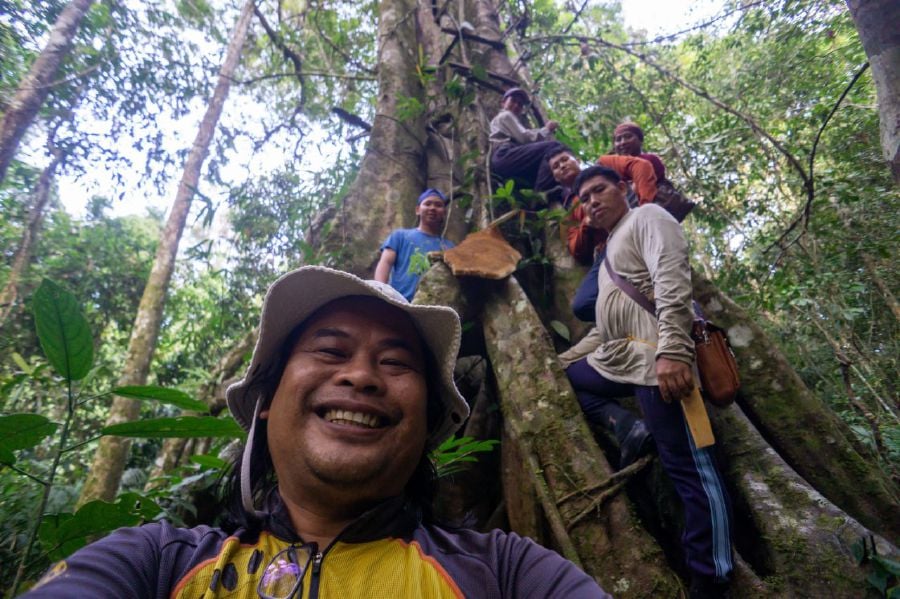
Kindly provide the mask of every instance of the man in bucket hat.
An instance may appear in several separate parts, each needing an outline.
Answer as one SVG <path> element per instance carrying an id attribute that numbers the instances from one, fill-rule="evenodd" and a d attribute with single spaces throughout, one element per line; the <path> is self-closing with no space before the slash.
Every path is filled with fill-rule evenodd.
<path id="1" fill-rule="evenodd" d="M 185 530 L 163 522 L 119 530 L 57 564 L 29 595 L 36 597 L 517 597 L 608 597 L 590 577 L 556 554 L 514 534 L 445 529 L 435 525 L 428 506 L 434 489 L 434 471 L 427 454 L 460 427 L 469 411 L 452 378 L 461 333 L 458 315 L 448 307 L 412 305 L 388 285 L 322 267 L 303 267 L 282 277 L 270 287 L 263 305 L 259 339 L 245 377 L 226 391 L 229 409 L 248 435 L 242 458 L 233 475 L 231 518 L 220 528 L 201 526 Z"/>

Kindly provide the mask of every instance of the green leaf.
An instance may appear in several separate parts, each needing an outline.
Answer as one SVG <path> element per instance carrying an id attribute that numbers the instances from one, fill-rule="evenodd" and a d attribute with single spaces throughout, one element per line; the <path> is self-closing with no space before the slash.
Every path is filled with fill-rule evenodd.
<path id="1" fill-rule="evenodd" d="M 46 437 L 55 432 L 57 425 L 45 417 L 37 414 L 22 413 L 4 416 L 0 416 L 0 462 L 11 464 L 16 460 L 12 451 L 29 448 L 38 444 Z"/>
<path id="2" fill-rule="evenodd" d="M 153 419 L 122 423 L 105 427 L 101 430 L 101 434 L 130 437 L 181 438 L 208 437 L 217 437 L 240 438 L 246 434 L 232 418 L 218 418 L 210 416 L 181 416 L 183 417 Z"/>
<path id="3" fill-rule="evenodd" d="M 552 320 L 550 324 L 552 329 L 563 338 L 567 341 L 571 341 L 571 337 L 570 332 L 567 326 L 563 323 L 557 320 Z"/>
<path id="4" fill-rule="evenodd" d="M 51 559 L 62 559 L 85 545 L 93 539 L 121 527 L 134 526 L 143 521 L 150 520 L 162 511 L 156 503 L 135 493 L 127 493 L 120 496 L 114 504 L 100 500 L 91 501 L 80 508 L 73 514 L 58 514 L 44 519 L 40 526 L 39 537 L 43 546 L 49 550 Z"/>
<path id="5" fill-rule="evenodd" d="M 900 562 L 891 559 L 880 555 L 873 556 L 873 561 L 879 564 L 885 571 L 894 576 L 900 576 Z"/>
<path id="6" fill-rule="evenodd" d="M 190 461 L 194 462 L 207 469 L 221 469 L 227 466 L 227 462 L 215 456 L 207 454 L 201 454 L 199 455 L 195 455 L 190 458 Z"/>
<path id="7" fill-rule="evenodd" d="M 30 376 L 32 375 L 34 370 L 25 360 L 20 354 L 16 352 L 12 352 L 11 356 L 16 365 L 25 373 Z"/>
<path id="8" fill-rule="evenodd" d="M 205 403 L 194 399 L 186 393 L 179 390 L 150 385 L 143 386 L 127 386 L 114 388 L 112 393 L 125 397 L 141 400 L 155 400 L 165 404 L 176 406 L 184 410 L 189 410 L 201 412 L 208 412 L 209 408 Z"/>
<path id="9" fill-rule="evenodd" d="M 75 297 L 71 293 L 45 278 L 39 288 L 35 291 L 32 300 L 36 331 L 42 348 L 49 362 L 60 375 L 70 380 L 80 380 L 86 376 L 93 364 L 93 341 L 88 324 Z"/>

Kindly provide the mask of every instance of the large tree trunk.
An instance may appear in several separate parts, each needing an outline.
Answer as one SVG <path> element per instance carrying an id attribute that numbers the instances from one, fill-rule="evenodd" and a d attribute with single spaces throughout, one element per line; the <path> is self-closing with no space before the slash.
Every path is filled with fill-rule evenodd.
<path id="1" fill-rule="evenodd" d="M 555 232 L 548 234 L 545 247 L 556 268 L 554 298 L 538 298 L 551 306 L 543 324 L 517 281 L 493 282 L 453 277 L 442 263 L 434 266 L 422 279 L 414 302 L 454 306 L 469 330 L 463 338 L 465 350 L 489 355 L 503 414 L 502 476 L 506 501 L 500 502 L 514 528 L 544 540 L 581 565 L 614 594 L 629 596 L 676 596 L 680 584 L 667 563 L 677 564 L 677 548 L 665 559 L 661 545 L 671 549 L 671 539 L 651 537 L 620 490 L 629 473 L 614 475 L 584 422 L 567 381 L 556 360 L 546 329 L 548 318 L 562 321 L 578 337 L 583 325 L 571 320 L 568 302 L 585 270 L 568 260 Z M 853 594 L 863 590 L 862 573 L 848 558 L 847 544 L 870 529 L 896 537 L 896 491 L 882 472 L 862 458 L 845 427 L 810 393 L 781 356 L 741 311 L 710 285 L 698 283 L 695 291 L 712 319 L 728 327 L 740 345 L 752 338 L 757 354 L 744 346 L 738 348 L 746 395 L 743 405 L 750 420 L 736 407 L 714 415 L 726 477 L 740 512 L 734 523 L 738 531 L 734 593 L 736 597 L 803 595 L 807 589 Z M 396 130 L 373 131 L 357 185 L 382 185 L 378 173 L 391 173 L 402 186 L 410 182 L 408 170 L 396 164 L 412 156 L 418 183 L 409 192 L 409 213 L 414 196 L 427 183 L 472 199 L 472 208 L 458 230 L 484 225 L 490 193 L 486 169 L 488 116 L 496 111 L 500 88 L 519 82 L 527 86 L 527 73 L 515 71 L 502 48 L 496 9 L 490 0 L 439 3 L 419 2 L 415 29 L 396 20 L 397 11 L 410 10 L 410 0 L 382 1 L 380 10 L 393 20 L 390 34 L 418 35 L 428 68 L 422 100 L 428 110 L 417 131 L 407 119 L 403 140 L 424 140 L 422 154 L 384 154 L 386 148 L 397 147 Z M 364 210 L 351 210 L 353 218 L 372 219 L 357 226 L 359 240 L 345 264 L 359 272 L 370 267 L 382 236 L 401 218 L 383 192 L 368 195 Z M 464 106 L 443 94 L 444 84 L 456 75 L 462 78 L 475 99 Z M 405 61 L 410 73 L 415 66 L 408 53 L 383 51 L 390 43 L 404 49 L 413 44 L 412 37 L 401 43 L 389 36 L 382 44 L 380 59 Z M 378 108 L 396 110 L 384 95 L 411 81 L 384 78 Z M 326 248 L 335 249 L 335 232 L 344 228 L 349 236 L 348 217 L 342 213 L 334 222 Z M 651 516 L 673 520 L 653 534 L 669 536 L 676 527 L 671 509 Z M 452 32 L 465 22 L 473 24 L 478 38 Z M 880 538 L 879 549 L 891 556 L 897 550 Z M 472 67 L 485 68 L 487 80 L 472 76 Z M 664 482 L 656 482 L 652 492 L 667 493 Z M 343 207 L 360 205 L 360 199 L 349 196 Z M 809 580 L 817 570 L 827 570 L 816 580 Z M 853 498 L 854 485 L 866 491 Z"/>
<path id="2" fill-rule="evenodd" d="M 897 24 L 900 23 L 900 4 L 895 0 L 846 0 L 854 20 L 869 61 L 876 87 L 880 117 L 881 140 L 884 156 L 889 162 L 895 183 L 900 184 L 900 35 Z"/>
<path id="3" fill-rule="evenodd" d="M 9 165 L 25 132 L 43 104 L 49 92 L 60 65 L 71 48 L 79 26 L 94 0 L 72 0 L 59 15 L 50 34 L 47 44 L 20 84 L 4 115 L 0 131 L 0 182 L 4 179 Z"/>
<path id="4" fill-rule="evenodd" d="M 868 571 L 857 566 L 851 550 L 853 544 L 873 534 L 820 494 L 793 470 L 767 443 L 737 404 L 725 409 L 710 408 L 714 429 L 726 467 L 723 473 L 730 484 L 735 505 L 737 549 L 751 560 L 755 571 L 773 581 L 773 591 L 779 596 L 848 597 L 863 595 Z M 896 559 L 898 549 L 880 536 L 872 536 L 880 555 Z"/>
<path id="5" fill-rule="evenodd" d="M 669 569 L 658 545 L 643 529 L 633 515 L 624 496 L 615 492 L 616 485 L 610 481 L 613 471 L 601 453 L 585 421 L 566 377 L 556 358 L 555 350 L 539 318 L 515 278 L 499 283 L 487 299 L 484 311 L 485 340 L 496 378 L 505 420 L 512 432 L 520 455 L 526 457 L 523 467 L 535 477 L 535 484 L 548 518 L 555 512 L 563 525 L 563 535 L 554 530 L 556 541 L 564 548 L 566 536 L 576 550 L 584 569 L 616 596 L 675 596 L 679 587 L 678 579 Z"/>
<path id="6" fill-rule="evenodd" d="M 179 243 L 189 212 L 193 196 L 198 187 L 200 174 L 237 66 L 253 14 L 253 0 L 248 0 L 244 6 L 231 37 L 215 90 L 202 120 L 186 163 L 174 202 L 136 315 L 122 376 L 118 385 L 138 385 L 146 383 L 150 363 L 157 343 L 160 324 L 170 279 L 173 271 Z M 130 444 L 128 439 L 120 437 L 102 437 L 95 453 L 90 471 L 79 499 L 79 505 L 94 499 L 111 500 L 117 492 Z M 139 416 L 140 401 L 117 397 L 113 401 L 106 425 L 135 420 Z"/>
<path id="7" fill-rule="evenodd" d="M 377 259 L 380 244 L 392 229 L 413 224 L 416 199 L 425 187 L 424 151 L 426 142 L 424 113 L 409 107 L 424 104 L 423 90 L 416 73 L 418 54 L 415 0 L 382 0 L 379 4 L 378 39 L 378 99 L 375 117 L 366 152 L 354 183 L 339 205 L 326 210 L 311 228 L 309 241 L 328 256 L 328 261 L 347 271 L 362 275 L 370 273 Z M 400 110 L 401 102 L 407 107 Z"/>
<path id="8" fill-rule="evenodd" d="M 710 319 L 726 329 L 737 358 L 742 384 L 740 404 L 747 415 L 769 443 L 801 476 L 826 497 L 869 528 L 893 539 L 900 538 L 900 503 L 895 485 L 878 466 L 874 454 L 862 455 L 847 428 L 826 404 L 810 392 L 777 347 L 747 313 L 718 290 L 706 279 L 694 272 L 694 296 Z"/>

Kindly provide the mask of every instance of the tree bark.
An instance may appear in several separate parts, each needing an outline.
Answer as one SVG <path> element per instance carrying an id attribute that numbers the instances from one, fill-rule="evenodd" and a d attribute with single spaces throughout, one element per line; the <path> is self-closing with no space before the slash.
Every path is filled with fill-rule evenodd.
<path id="1" fill-rule="evenodd" d="M 94 0 L 72 0 L 62 11 L 55 22 L 46 45 L 20 84 L 4 115 L 0 131 L 0 182 L 4 179 L 9 165 L 25 132 L 32 122 L 49 93 L 54 79 L 64 58 L 71 48 L 79 26 Z"/>
<path id="2" fill-rule="evenodd" d="M 880 121 L 881 142 L 884 156 L 889 163 L 895 184 L 900 185 L 900 32 L 897 25 L 900 20 L 900 4 L 894 0 L 847 0 L 847 4 L 856 25 L 861 40 L 869 61 L 877 92 Z"/>
<path id="3" fill-rule="evenodd" d="M 766 442 L 737 404 L 726 409 L 710 408 L 715 433 L 727 467 L 723 473 L 732 486 L 738 527 L 742 520 L 750 520 L 743 525 L 750 528 L 734 535 L 741 553 L 754 556 L 753 565 L 757 572 L 771 581 L 776 596 L 807 596 L 850 597 L 864 595 L 868 572 L 856 565 L 851 550 L 853 544 L 863 538 L 873 537 L 880 555 L 896 559 L 897 549 L 882 537 L 875 535 L 820 494 L 793 470 Z"/>
<path id="4" fill-rule="evenodd" d="M 864 456 L 859 453 L 845 424 L 817 397 L 809 391 L 778 348 L 746 312 L 718 290 L 711 282 L 694 272 L 694 297 L 701 305 L 707 317 L 727 330 L 739 366 L 742 388 L 739 401 L 743 410 L 772 447 L 807 481 L 827 498 L 867 527 L 889 538 L 900 538 L 900 503 L 895 485 L 886 474 L 879 469 L 874 454 Z"/>
<path id="5" fill-rule="evenodd" d="M 369 274 L 378 258 L 377 248 L 392 229 L 413 224 L 417 197 L 425 188 L 425 114 L 414 106 L 424 106 L 423 88 L 417 76 L 418 54 L 415 0 L 381 0 L 379 4 L 378 43 L 378 76 L 379 92 L 375 118 L 365 154 L 357 177 L 339 206 L 326 210 L 311 227 L 309 235 L 310 243 L 325 255 L 327 263 L 361 276 Z"/>
<path id="6" fill-rule="evenodd" d="M 130 340 L 123 372 L 118 382 L 120 386 L 145 384 L 157 340 L 168 287 L 174 267 L 179 244 L 189 212 L 193 196 L 198 187 L 201 169 L 206 157 L 244 45 L 253 13 L 254 0 L 248 0 L 245 4 L 230 39 L 225 58 L 219 73 L 217 84 L 190 151 L 169 217 L 157 250 L 156 257 L 139 305 Z M 94 499 L 111 500 L 117 492 L 130 444 L 128 439 L 120 437 L 103 437 L 100 441 L 78 503 L 82 505 Z M 106 425 L 135 420 L 139 416 L 140 401 L 117 397 L 113 401 Z"/>
<path id="7" fill-rule="evenodd" d="M 484 311 L 484 335 L 499 391 L 504 418 L 518 438 L 519 451 L 528 459 L 529 453 L 540 465 L 540 471 L 530 470 L 539 484 L 544 483 L 551 505 L 544 504 L 544 513 L 558 511 L 585 570 L 617 597 L 675 596 L 681 584 L 669 569 L 659 547 L 634 518 L 623 494 L 613 494 L 605 501 L 598 503 L 604 484 L 613 474 L 590 432 L 546 332 L 519 284 L 511 278 L 498 284 L 486 300 Z M 588 509 L 590 516 L 579 519 Z"/>

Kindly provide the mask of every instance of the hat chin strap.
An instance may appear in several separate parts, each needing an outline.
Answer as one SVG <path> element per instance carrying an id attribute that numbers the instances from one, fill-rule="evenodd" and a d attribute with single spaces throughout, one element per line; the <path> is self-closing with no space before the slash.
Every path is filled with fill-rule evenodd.
<path id="1" fill-rule="evenodd" d="M 253 417 L 246 444 L 244 450 L 241 463 L 240 479 L 242 504 L 245 511 L 260 519 L 266 517 L 266 512 L 256 510 L 253 501 L 250 479 L 251 467 L 251 460 L 255 439 L 255 433 L 263 397 L 260 395 L 257 400 L 254 410 Z"/>

